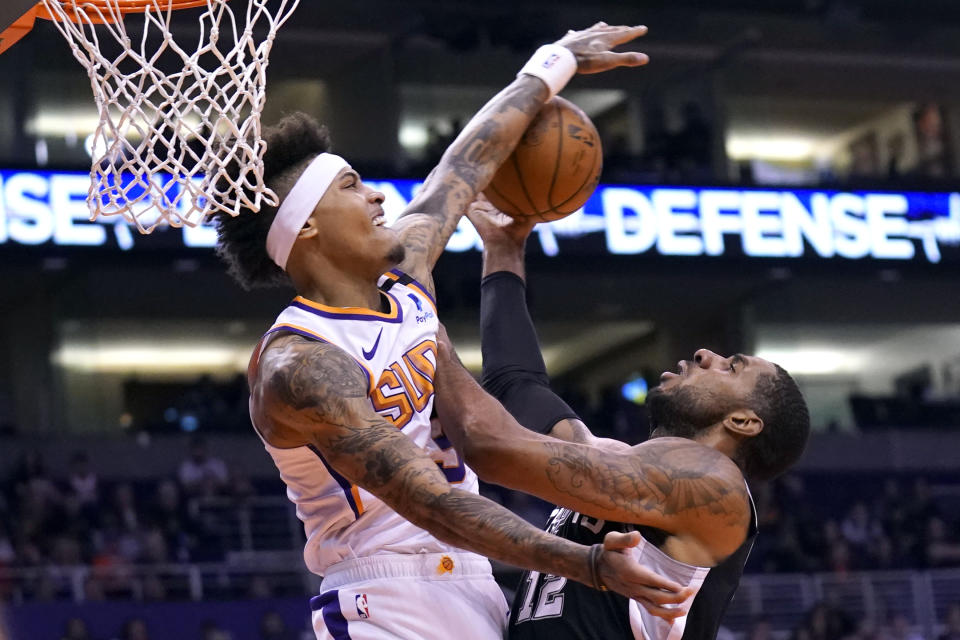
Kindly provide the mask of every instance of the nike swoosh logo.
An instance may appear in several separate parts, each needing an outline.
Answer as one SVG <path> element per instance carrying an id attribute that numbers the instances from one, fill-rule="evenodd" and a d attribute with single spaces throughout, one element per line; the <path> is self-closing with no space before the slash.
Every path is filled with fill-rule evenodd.
<path id="1" fill-rule="evenodd" d="M 362 353 L 365 359 L 370 360 L 375 354 L 379 344 L 380 339 L 382 335 L 383 328 L 382 327 L 372 348 L 369 352 L 366 350 L 362 349 Z"/>

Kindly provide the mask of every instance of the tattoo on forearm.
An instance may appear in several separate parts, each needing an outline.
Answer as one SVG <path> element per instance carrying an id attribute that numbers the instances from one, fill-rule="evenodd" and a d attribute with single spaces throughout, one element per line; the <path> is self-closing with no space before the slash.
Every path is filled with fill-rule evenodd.
<path id="1" fill-rule="evenodd" d="M 498 95 L 472 122 L 464 136 L 456 140 L 424 187 L 430 196 L 402 216 L 417 215 L 416 222 L 403 227 L 403 241 L 407 251 L 405 265 L 431 264 L 436 260 L 466 209 L 508 156 L 515 142 L 543 104 L 547 91 L 540 80 L 529 78 L 513 84 Z"/>
<path id="2" fill-rule="evenodd" d="M 725 516 L 731 525 L 745 523 L 749 517 L 746 487 L 726 481 L 727 472 L 719 458 L 685 446 L 635 449 L 628 455 L 613 456 L 609 453 L 562 443 L 543 443 L 551 455 L 546 473 L 551 483 L 557 490 L 605 509 L 618 509 L 641 517 L 654 511 L 667 516 L 676 516 L 705 510 L 714 515 Z"/>

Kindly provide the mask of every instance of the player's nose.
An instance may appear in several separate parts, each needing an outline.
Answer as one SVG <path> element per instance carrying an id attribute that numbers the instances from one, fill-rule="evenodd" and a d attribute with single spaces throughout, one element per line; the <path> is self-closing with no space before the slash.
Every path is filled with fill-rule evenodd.
<path id="1" fill-rule="evenodd" d="M 698 366 L 705 369 L 709 369 L 715 363 L 722 359 L 719 355 L 707 349 L 698 349 L 694 355 L 694 360 Z"/>
<path id="2" fill-rule="evenodd" d="M 377 204 L 382 205 L 385 199 L 385 195 L 381 192 L 371 189 L 368 194 L 368 201 Z"/>

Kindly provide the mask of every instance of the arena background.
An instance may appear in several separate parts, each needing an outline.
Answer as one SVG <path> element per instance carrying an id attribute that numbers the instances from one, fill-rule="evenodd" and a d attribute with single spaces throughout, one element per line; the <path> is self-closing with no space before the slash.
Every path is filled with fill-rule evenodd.
<path id="1" fill-rule="evenodd" d="M 304 1 L 277 39 L 269 70 L 267 123 L 296 108 L 329 124 L 337 149 L 387 192 L 395 212 L 473 111 L 510 80 L 536 45 L 599 20 L 651 27 L 636 47 L 652 57 L 649 67 L 576 78 L 563 94 L 589 113 L 605 141 L 604 183 L 582 213 L 533 235 L 529 258 L 531 305 L 554 382 L 597 432 L 636 442 L 647 433 L 642 402 L 646 389 L 698 347 L 771 356 L 796 375 L 810 402 L 816 433 L 796 470 L 769 486 L 755 486 L 762 531 L 723 629 L 736 638 L 960 639 L 960 188 L 960 7 L 947 0 L 752 0 L 617 2 L 354 1 L 337 5 Z M 284 290 L 244 292 L 226 276 L 211 247 L 210 230 L 134 236 L 122 225 L 85 222 L 86 139 L 98 120 L 87 78 L 54 28 L 46 23 L 0 58 L 0 301 L 0 592 L 7 631 L 13 639 L 310 639 L 308 599 L 320 581 L 302 568 L 302 534 L 271 463 L 249 425 L 242 371 L 253 344 L 292 293 Z M 460 230 L 436 270 L 439 308 L 467 364 L 477 368 L 479 255 L 470 228 Z M 487 486 L 486 493 L 540 525 L 549 507 L 525 496 Z M 500 584 L 511 594 L 519 573 L 498 566 Z M 196 29 L 184 11 L 176 27 Z"/>

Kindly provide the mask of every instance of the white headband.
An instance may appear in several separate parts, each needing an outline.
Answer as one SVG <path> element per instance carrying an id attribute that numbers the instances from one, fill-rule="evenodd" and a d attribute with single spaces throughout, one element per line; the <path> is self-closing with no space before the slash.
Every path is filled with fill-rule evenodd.
<path id="1" fill-rule="evenodd" d="M 342 157 L 328 153 L 320 153 L 304 171 L 281 204 L 268 233 L 266 244 L 267 252 L 276 264 L 284 271 L 291 250 L 304 224 L 341 170 L 350 166 Z"/>

